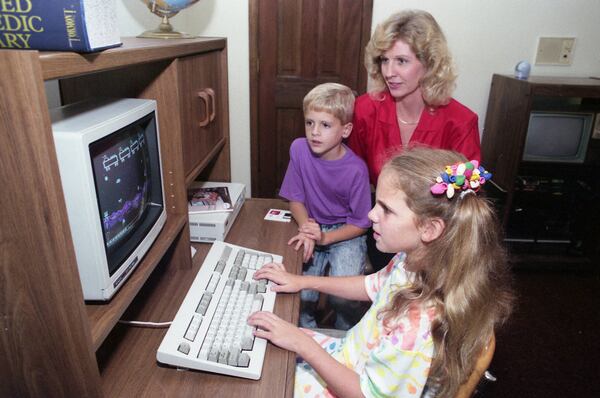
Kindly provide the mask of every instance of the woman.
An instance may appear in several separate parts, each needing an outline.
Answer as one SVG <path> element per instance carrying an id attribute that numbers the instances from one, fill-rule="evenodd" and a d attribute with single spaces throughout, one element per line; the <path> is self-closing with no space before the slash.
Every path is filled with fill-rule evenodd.
<path id="1" fill-rule="evenodd" d="M 419 10 L 408 10 L 394 14 L 377 26 L 366 48 L 365 65 L 371 80 L 370 92 L 359 97 L 355 102 L 353 131 L 347 143 L 355 153 L 365 160 L 369 168 L 370 182 L 375 186 L 383 164 L 394 153 L 408 146 L 423 145 L 460 152 L 470 160 L 480 160 L 480 142 L 477 115 L 451 97 L 456 77 L 444 34 L 434 18 L 427 12 Z M 381 255 L 374 246 L 371 234 L 368 234 L 369 257 L 375 271 L 386 265 L 390 257 Z"/>

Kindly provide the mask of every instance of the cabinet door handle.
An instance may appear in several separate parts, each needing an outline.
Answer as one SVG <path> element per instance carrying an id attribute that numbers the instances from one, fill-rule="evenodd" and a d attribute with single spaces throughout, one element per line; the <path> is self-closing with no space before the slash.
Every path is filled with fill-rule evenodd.
<path id="1" fill-rule="evenodd" d="M 213 89 L 211 88 L 206 88 L 205 91 L 207 92 L 211 99 L 211 105 L 210 122 L 211 122 L 215 119 L 216 115 L 216 110 L 215 93 Z"/>
<path id="2" fill-rule="evenodd" d="M 209 124 L 211 120 L 211 116 L 209 110 L 210 104 L 209 106 L 210 98 L 210 97 L 206 90 L 200 90 L 197 95 L 203 102 L 204 103 L 205 115 L 204 119 L 200 120 L 199 123 L 199 127 L 203 127 Z"/>

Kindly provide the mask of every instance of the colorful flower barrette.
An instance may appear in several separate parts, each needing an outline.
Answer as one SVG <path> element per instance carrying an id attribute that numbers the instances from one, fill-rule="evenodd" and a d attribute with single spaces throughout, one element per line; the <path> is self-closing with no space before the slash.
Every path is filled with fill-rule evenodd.
<path id="1" fill-rule="evenodd" d="M 435 195 L 440 195 L 445 193 L 448 198 L 452 198 L 457 190 L 462 191 L 470 190 L 476 193 L 485 182 L 491 179 L 492 175 L 480 165 L 476 159 L 465 163 L 458 163 L 451 166 L 446 166 L 445 171 L 436 178 L 436 183 L 431 186 L 431 192 Z"/>

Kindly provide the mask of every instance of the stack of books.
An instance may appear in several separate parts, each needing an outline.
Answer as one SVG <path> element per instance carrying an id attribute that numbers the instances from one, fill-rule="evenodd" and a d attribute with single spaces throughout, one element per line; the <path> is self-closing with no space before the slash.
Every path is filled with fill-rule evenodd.
<path id="1" fill-rule="evenodd" d="M 120 38 L 116 8 L 116 0 L 28 0 L 14 1 L 0 1 L 0 48 L 15 49 L 27 49 L 82 52 L 93 52 L 122 45 Z"/>

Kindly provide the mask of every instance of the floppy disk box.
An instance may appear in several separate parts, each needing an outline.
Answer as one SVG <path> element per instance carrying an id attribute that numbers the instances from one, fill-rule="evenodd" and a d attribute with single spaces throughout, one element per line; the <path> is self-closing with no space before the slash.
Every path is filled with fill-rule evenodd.
<path id="1" fill-rule="evenodd" d="M 212 242 L 216 240 L 224 240 L 227 234 L 234 222 L 245 200 L 245 185 L 240 183 L 210 182 L 198 182 L 191 183 L 190 188 L 204 188 L 226 186 L 229 192 L 234 209 L 230 212 L 220 212 L 193 214 L 189 214 L 190 240 L 194 242 Z"/>

